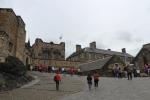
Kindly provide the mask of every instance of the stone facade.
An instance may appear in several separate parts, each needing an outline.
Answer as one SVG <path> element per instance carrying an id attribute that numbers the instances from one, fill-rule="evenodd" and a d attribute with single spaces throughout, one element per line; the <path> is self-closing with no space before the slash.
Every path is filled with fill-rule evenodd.
<path id="1" fill-rule="evenodd" d="M 35 59 L 43 59 L 47 60 L 48 59 L 61 60 L 65 60 L 65 44 L 66 43 L 62 42 L 59 44 L 54 44 L 53 42 L 47 43 L 48 42 L 43 42 L 41 38 L 40 40 L 39 38 L 35 40 L 35 42 L 32 47 L 32 58 Z"/>
<path id="2" fill-rule="evenodd" d="M 66 43 L 62 42 L 59 44 L 54 44 L 53 42 L 47 43 L 48 42 L 43 42 L 42 39 L 37 38 L 31 49 L 32 49 L 32 53 L 33 65 L 36 66 L 42 66 L 46 67 L 51 66 L 60 67 L 75 66 L 75 64 L 74 64 L 75 62 L 71 62 L 65 61 L 65 44 Z"/>
<path id="3" fill-rule="evenodd" d="M 46 67 L 50 66 L 61 67 L 75 67 L 81 62 L 76 62 L 66 61 L 65 58 L 65 44 L 66 43 L 62 42 L 59 44 L 54 44 L 53 42 L 47 43 L 48 42 L 43 42 L 42 39 L 37 38 L 35 41 L 35 42 L 31 48 L 32 56 L 33 66 L 39 66 Z"/>
<path id="4" fill-rule="evenodd" d="M 30 41 L 29 41 L 26 43 L 25 44 L 24 56 L 25 58 L 25 64 L 28 68 L 29 70 L 30 66 L 34 65 L 31 63 L 33 63 L 32 58 L 32 53 L 31 48 L 32 50 L 30 43 Z"/>
<path id="5" fill-rule="evenodd" d="M 144 64 L 146 64 L 150 65 L 150 43 L 148 44 L 143 45 L 142 49 L 141 49 L 134 59 L 133 61 L 135 64 L 135 66 L 143 72 L 144 72 Z"/>
<path id="6" fill-rule="evenodd" d="M 122 52 L 111 51 L 109 48 L 108 50 L 98 49 L 96 47 L 96 42 L 92 42 L 91 44 L 90 42 L 90 47 L 87 47 L 82 49 L 80 45 L 77 45 L 76 48 L 76 52 L 75 52 L 68 57 L 67 60 L 70 61 L 77 61 L 84 62 L 93 61 L 99 59 L 101 59 L 115 55 L 119 56 L 125 63 L 130 63 L 132 61 L 133 57 L 133 56 L 127 53 L 126 52 L 125 48 L 122 49 Z"/>
<path id="7" fill-rule="evenodd" d="M 9 46 L 8 38 L 9 38 L 7 33 L 3 31 L 0 31 L 0 62 L 5 62 L 5 58 L 9 55 L 9 51 L 10 51 L 8 46 Z"/>
<path id="8" fill-rule="evenodd" d="M 14 56 L 18 58 L 25 63 L 24 53 L 25 45 L 25 36 L 26 38 L 25 24 L 21 17 L 16 15 L 12 9 L 4 8 L 0 8 L 0 42 L 1 40 L 0 44 L 1 52 L 0 51 L 1 58 L 2 60 L 0 61 L 5 61 L 5 58 L 9 55 Z"/>
<path id="9" fill-rule="evenodd" d="M 60 67 L 64 67 L 67 68 L 72 67 L 77 68 L 77 65 L 81 63 L 79 62 L 75 62 L 63 60 L 51 60 L 45 59 L 47 60 L 41 59 L 33 59 L 33 65 L 36 67 L 40 66 L 48 68 L 46 67 L 51 66 L 52 66 L 60 68 Z"/>

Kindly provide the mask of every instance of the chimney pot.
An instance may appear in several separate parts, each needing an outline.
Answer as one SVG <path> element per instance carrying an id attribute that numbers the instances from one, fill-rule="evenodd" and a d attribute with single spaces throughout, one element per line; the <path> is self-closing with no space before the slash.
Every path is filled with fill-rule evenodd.
<path id="1" fill-rule="evenodd" d="M 95 41 L 90 43 L 90 48 L 95 49 L 96 49 L 96 42 Z"/>
<path id="2" fill-rule="evenodd" d="M 122 48 L 122 53 L 126 53 L 126 48 Z"/>
<path id="3" fill-rule="evenodd" d="M 80 51 L 82 49 L 81 46 L 82 45 L 76 45 L 76 52 Z"/>

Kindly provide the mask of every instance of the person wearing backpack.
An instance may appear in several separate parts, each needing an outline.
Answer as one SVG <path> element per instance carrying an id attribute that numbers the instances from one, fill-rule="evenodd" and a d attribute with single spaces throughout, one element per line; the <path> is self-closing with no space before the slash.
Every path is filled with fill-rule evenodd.
<path id="1" fill-rule="evenodd" d="M 54 80 L 56 84 L 56 89 L 58 92 L 59 88 L 59 84 L 61 80 L 61 78 L 59 74 L 59 73 L 58 71 L 54 77 Z"/>

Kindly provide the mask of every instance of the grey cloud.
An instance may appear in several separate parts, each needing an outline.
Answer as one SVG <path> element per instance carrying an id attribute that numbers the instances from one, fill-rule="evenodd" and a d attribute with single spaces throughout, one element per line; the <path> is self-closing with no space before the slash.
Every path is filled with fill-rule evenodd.
<path id="1" fill-rule="evenodd" d="M 123 31 L 125 32 L 117 32 L 117 36 L 116 39 L 120 40 L 118 41 L 128 42 L 126 43 L 135 42 L 141 42 L 142 40 L 143 39 L 137 36 L 134 35 L 137 35 L 129 32 Z"/>
<path id="2" fill-rule="evenodd" d="M 117 32 L 117 39 L 125 42 L 132 42 L 133 41 L 133 37 L 132 34 L 131 34 L 128 32 Z"/>
<path id="3" fill-rule="evenodd" d="M 96 43 L 98 44 L 96 44 L 98 49 L 103 49 L 107 47 L 104 43 L 97 41 Z"/>

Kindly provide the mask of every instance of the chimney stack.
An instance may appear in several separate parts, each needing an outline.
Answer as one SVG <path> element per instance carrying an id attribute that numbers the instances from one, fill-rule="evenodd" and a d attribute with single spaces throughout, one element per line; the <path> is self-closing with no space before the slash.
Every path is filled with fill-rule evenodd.
<path id="1" fill-rule="evenodd" d="M 90 48 L 95 49 L 96 49 L 96 42 L 95 41 L 90 43 Z"/>
<path id="2" fill-rule="evenodd" d="M 122 48 L 122 53 L 126 53 L 126 48 Z"/>
<path id="3" fill-rule="evenodd" d="M 82 45 L 76 45 L 76 52 L 80 51 L 82 49 L 81 46 Z"/>

